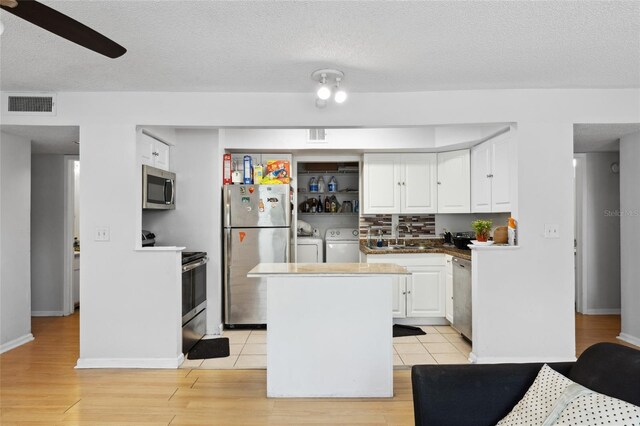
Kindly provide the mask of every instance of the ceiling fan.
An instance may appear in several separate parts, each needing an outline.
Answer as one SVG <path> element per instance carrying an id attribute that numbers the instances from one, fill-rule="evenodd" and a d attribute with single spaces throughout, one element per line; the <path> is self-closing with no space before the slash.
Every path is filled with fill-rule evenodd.
<path id="1" fill-rule="evenodd" d="M 110 58 L 117 58 L 123 55 L 126 51 L 126 49 L 103 35 L 81 23 L 35 0 L 0 0 L 0 7 L 4 10 L 17 16 L 29 22 L 68 40 Z"/>

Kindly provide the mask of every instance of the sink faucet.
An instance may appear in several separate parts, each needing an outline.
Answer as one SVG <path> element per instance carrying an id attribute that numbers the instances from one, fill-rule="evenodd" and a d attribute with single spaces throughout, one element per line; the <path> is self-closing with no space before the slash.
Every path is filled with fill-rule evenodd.
<path id="1" fill-rule="evenodd" d="M 404 226 L 407 232 L 407 234 L 411 234 L 411 225 L 407 223 L 399 223 L 396 227 L 396 245 L 399 245 L 398 240 L 399 242 L 399 232 L 401 227 Z M 406 234 L 403 240 L 403 245 L 406 245 Z"/>

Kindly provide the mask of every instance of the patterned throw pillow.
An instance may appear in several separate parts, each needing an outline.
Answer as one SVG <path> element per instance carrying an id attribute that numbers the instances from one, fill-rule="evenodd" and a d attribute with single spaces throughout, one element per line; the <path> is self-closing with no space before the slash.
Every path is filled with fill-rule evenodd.
<path id="1" fill-rule="evenodd" d="M 555 371 L 545 364 L 538 374 L 535 380 L 522 399 L 506 417 L 499 422 L 496 426 L 567 426 L 571 425 L 596 426 L 604 425 L 627 426 L 640 426 L 640 408 L 628 403 L 590 390 L 574 382 Z"/>
<path id="2" fill-rule="evenodd" d="M 594 426 L 605 425 L 628 426 L 640 426 L 640 408 L 624 401 L 591 391 L 590 393 L 579 396 L 572 400 L 561 413 L 554 425 L 563 426 L 573 425 Z"/>
<path id="3" fill-rule="evenodd" d="M 507 416 L 500 421 L 496 426 L 505 426 L 542 425 L 554 407 L 555 403 L 560 397 L 566 388 L 574 382 L 554 370 L 545 364 L 541 369 L 533 383 L 524 396 Z"/>

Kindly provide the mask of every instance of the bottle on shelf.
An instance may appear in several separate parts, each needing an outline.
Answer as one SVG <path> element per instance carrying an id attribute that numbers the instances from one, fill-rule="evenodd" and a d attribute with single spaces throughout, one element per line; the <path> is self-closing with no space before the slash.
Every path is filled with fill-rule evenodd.
<path id="1" fill-rule="evenodd" d="M 338 205 L 337 199 L 334 194 L 334 196 L 331 197 L 331 209 L 330 207 L 331 213 L 337 213 L 338 211 L 339 206 Z"/>
<path id="2" fill-rule="evenodd" d="M 331 192 L 337 192 L 337 182 L 335 178 L 335 176 L 332 176 L 328 184 L 328 191 Z"/>
<path id="3" fill-rule="evenodd" d="M 316 208 L 317 213 L 322 213 L 324 211 L 322 199 L 320 194 L 319 196 L 318 199 L 318 203 L 317 210 Z"/>
<path id="4" fill-rule="evenodd" d="M 317 181 L 318 188 L 318 192 L 323 193 L 325 192 L 325 184 L 324 180 L 322 176 L 320 176 Z"/>
<path id="5" fill-rule="evenodd" d="M 331 211 L 331 203 L 330 198 L 328 195 L 325 199 L 324 209 L 326 213 L 330 213 Z"/>
<path id="6" fill-rule="evenodd" d="M 379 229 L 378 232 L 378 236 L 376 245 L 378 246 L 376 247 L 382 247 L 383 245 L 382 232 L 383 231 Z"/>
<path id="7" fill-rule="evenodd" d="M 315 177 L 311 177 L 308 184 L 309 188 L 309 192 L 318 192 L 318 185 L 316 181 Z"/>

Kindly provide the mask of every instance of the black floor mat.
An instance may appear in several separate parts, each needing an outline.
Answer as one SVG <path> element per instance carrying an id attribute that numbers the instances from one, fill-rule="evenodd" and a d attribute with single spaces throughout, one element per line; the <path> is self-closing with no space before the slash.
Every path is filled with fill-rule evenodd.
<path id="1" fill-rule="evenodd" d="M 393 337 L 403 337 L 408 336 L 425 335 L 426 333 L 421 328 L 412 326 L 393 324 Z"/>
<path id="2" fill-rule="evenodd" d="M 229 339 L 225 337 L 211 339 L 201 340 L 188 352 L 187 359 L 204 359 L 228 357 L 230 354 Z"/>

